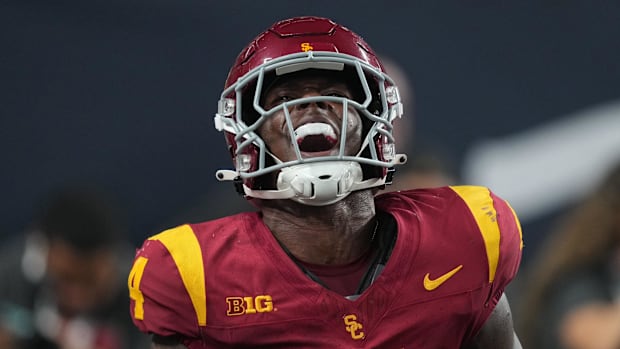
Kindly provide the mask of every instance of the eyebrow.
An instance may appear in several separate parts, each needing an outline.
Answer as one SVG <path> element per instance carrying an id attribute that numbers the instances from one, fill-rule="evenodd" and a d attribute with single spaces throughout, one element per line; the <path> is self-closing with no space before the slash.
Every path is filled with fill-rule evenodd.
<path id="1" fill-rule="evenodd" d="M 323 79 L 319 80 L 314 80 L 309 83 L 313 84 L 312 88 L 321 89 L 336 88 L 346 90 L 351 92 L 351 87 L 345 82 L 333 79 Z M 276 82 L 270 86 L 266 92 L 267 93 L 277 89 L 296 89 L 294 88 L 304 89 L 308 83 L 308 81 L 304 81 L 302 82 L 297 79 L 292 78 L 285 81 Z"/>

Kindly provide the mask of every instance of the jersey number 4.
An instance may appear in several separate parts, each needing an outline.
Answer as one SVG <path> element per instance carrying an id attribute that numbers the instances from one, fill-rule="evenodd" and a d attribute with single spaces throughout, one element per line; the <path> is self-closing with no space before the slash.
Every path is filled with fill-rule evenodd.
<path id="1" fill-rule="evenodd" d="M 141 256 L 136 259 L 128 277 L 128 283 L 129 293 L 130 299 L 134 300 L 134 309 L 133 314 L 136 319 L 140 320 L 144 320 L 144 297 L 140 289 L 140 284 L 148 259 Z"/>

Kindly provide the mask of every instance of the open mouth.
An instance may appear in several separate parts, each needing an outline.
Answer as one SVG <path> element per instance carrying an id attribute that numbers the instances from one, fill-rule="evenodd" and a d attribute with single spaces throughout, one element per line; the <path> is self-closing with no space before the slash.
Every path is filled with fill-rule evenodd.
<path id="1" fill-rule="evenodd" d="M 295 131 L 295 139 L 301 151 L 305 153 L 314 153 L 327 151 L 333 149 L 337 142 L 337 137 L 333 127 L 325 123 L 310 123 L 299 126 Z"/>

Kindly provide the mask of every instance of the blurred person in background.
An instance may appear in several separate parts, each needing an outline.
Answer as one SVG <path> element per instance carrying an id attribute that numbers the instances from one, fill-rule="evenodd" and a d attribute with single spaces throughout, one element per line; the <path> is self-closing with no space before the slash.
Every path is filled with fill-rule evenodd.
<path id="1" fill-rule="evenodd" d="M 126 308 L 126 281 L 125 276 L 129 269 L 133 251 L 123 237 L 124 227 L 121 211 L 105 193 L 94 188 L 69 186 L 55 191 L 42 203 L 29 230 L 18 238 L 2 247 L 0 273 L 0 348 L 75 349 L 124 349 L 145 347 L 144 339 L 136 335 L 132 328 L 129 314 Z"/>
<path id="2" fill-rule="evenodd" d="M 431 188 L 457 184 L 458 178 L 454 165 L 442 147 L 437 144 L 432 144 L 423 139 L 423 135 L 417 135 L 415 125 L 415 98 L 414 87 L 410 77 L 402 65 L 392 57 L 381 55 L 380 57 L 386 72 L 394 81 L 398 87 L 403 106 L 405 117 L 394 120 L 394 138 L 400 149 L 408 155 L 408 162 L 396 168 L 395 180 L 391 185 L 386 187 L 386 191 L 396 191 L 417 188 Z"/>
<path id="3" fill-rule="evenodd" d="M 422 145 L 417 145 L 408 152 L 408 162 L 398 169 L 394 176 L 395 180 L 391 185 L 386 187 L 386 191 L 395 191 L 406 190 L 416 188 L 434 188 L 449 185 L 453 185 L 458 184 L 457 176 L 451 162 L 438 148 Z"/>
<path id="4" fill-rule="evenodd" d="M 526 283 L 523 287 L 522 309 L 517 313 L 518 327 L 523 338 L 524 346 L 533 349 L 620 349 L 620 163 L 618 163 L 591 194 L 565 216 L 558 229 L 548 236 L 538 255 L 525 275 Z"/>

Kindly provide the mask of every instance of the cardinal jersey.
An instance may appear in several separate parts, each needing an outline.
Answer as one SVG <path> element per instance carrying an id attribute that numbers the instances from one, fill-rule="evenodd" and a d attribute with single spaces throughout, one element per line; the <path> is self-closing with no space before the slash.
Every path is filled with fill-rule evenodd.
<path id="1" fill-rule="evenodd" d="M 377 209 L 392 216 L 397 223 L 397 238 L 391 255 L 382 273 L 356 300 L 350 300 L 321 286 L 307 277 L 282 249 L 262 221 L 259 213 L 244 213 L 198 224 L 180 226 L 149 238 L 138 251 L 129 278 L 131 316 L 139 330 L 164 336 L 178 335 L 189 349 L 210 348 L 457 348 L 477 334 L 496 305 L 505 287 L 516 274 L 521 257 L 522 241 L 519 222 L 508 204 L 483 187 L 461 186 L 387 193 L 376 197 Z"/>

